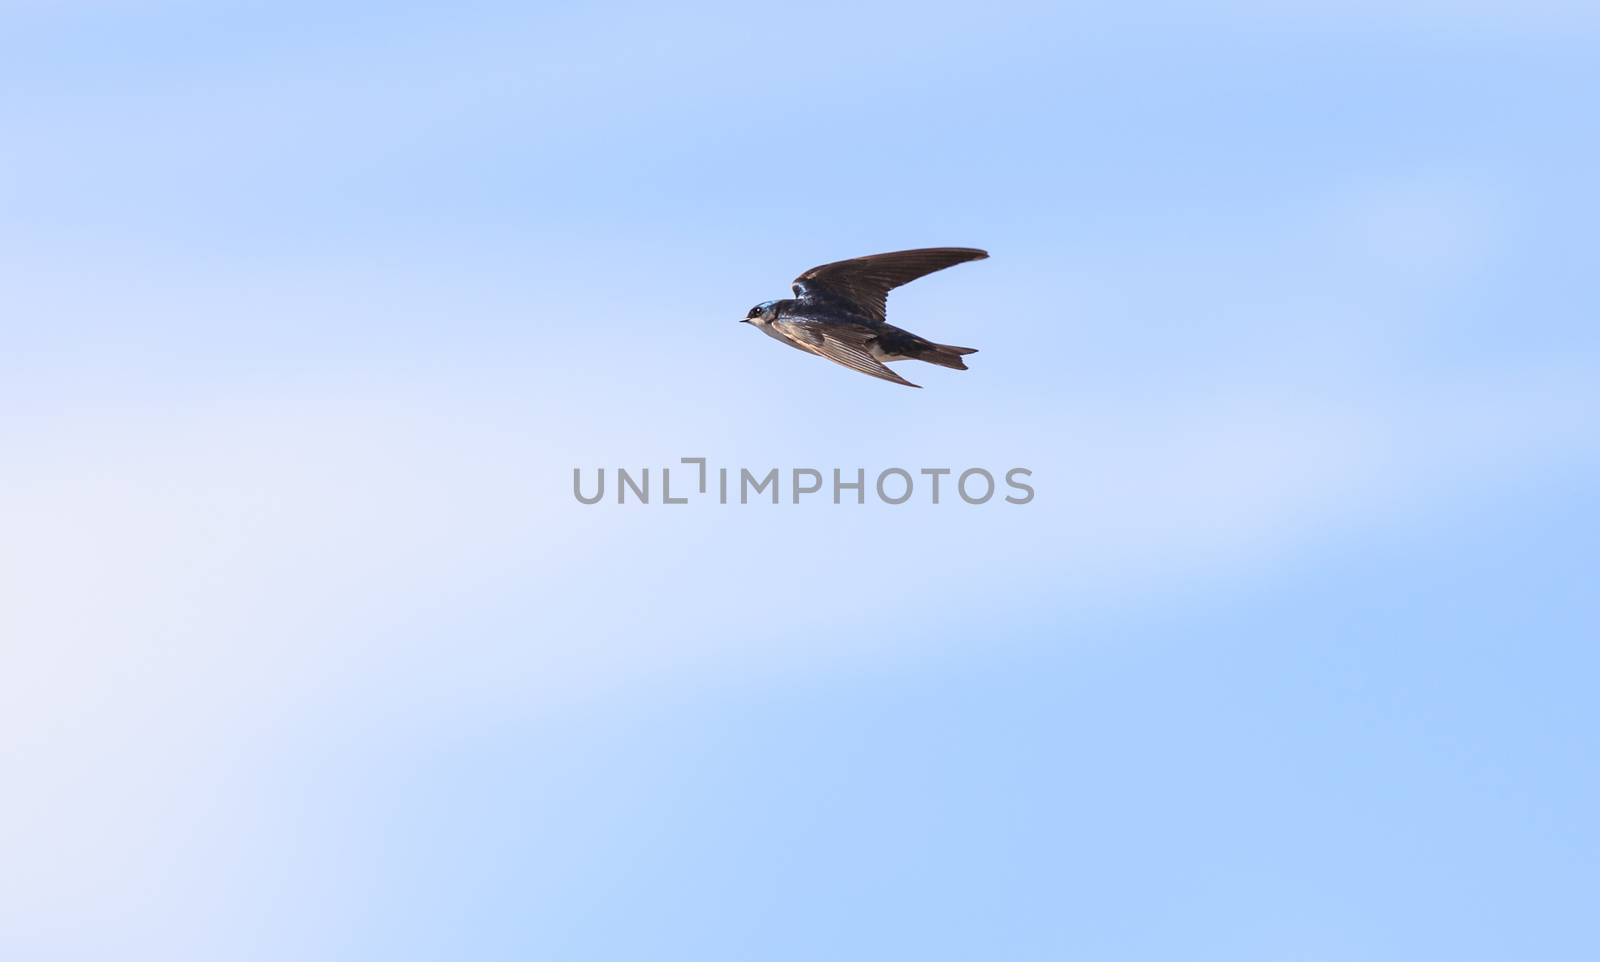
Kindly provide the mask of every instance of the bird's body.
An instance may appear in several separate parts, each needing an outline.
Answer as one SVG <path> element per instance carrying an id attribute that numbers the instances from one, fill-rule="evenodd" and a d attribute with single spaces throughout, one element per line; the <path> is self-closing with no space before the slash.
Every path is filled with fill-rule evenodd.
<path id="1" fill-rule="evenodd" d="M 977 352 L 973 349 L 934 343 L 886 322 L 885 315 L 887 291 L 924 275 L 958 263 L 988 257 L 985 251 L 967 248 L 931 248 L 867 256 L 828 264 L 804 272 L 793 283 L 795 298 L 763 302 L 752 309 L 744 320 L 772 337 L 798 349 L 821 356 L 859 372 L 912 387 L 918 387 L 885 366 L 885 362 L 914 359 L 965 371 L 963 356 Z"/>

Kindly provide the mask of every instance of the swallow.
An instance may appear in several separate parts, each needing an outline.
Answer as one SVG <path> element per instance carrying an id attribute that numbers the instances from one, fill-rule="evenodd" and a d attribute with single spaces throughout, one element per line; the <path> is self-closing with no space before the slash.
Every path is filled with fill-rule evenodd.
<path id="1" fill-rule="evenodd" d="M 884 362 L 914 359 L 953 369 L 967 370 L 963 357 L 975 353 L 977 349 L 934 343 L 886 322 L 887 292 L 925 275 L 965 262 L 989 257 L 986 251 L 969 248 L 928 248 L 871 255 L 825 264 L 803 272 L 791 284 L 795 298 L 767 301 L 752 307 L 743 321 L 786 344 L 868 375 L 910 387 L 919 387 L 892 371 Z"/>

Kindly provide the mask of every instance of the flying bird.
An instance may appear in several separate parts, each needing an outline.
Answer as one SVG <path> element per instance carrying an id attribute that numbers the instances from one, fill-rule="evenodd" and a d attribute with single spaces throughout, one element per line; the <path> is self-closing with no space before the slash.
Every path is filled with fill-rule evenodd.
<path id="1" fill-rule="evenodd" d="M 928 248 L 871 255 L 826 264 L 807 270 L 793 281 L 794 298 L 768 301 L 752 307 L 741 323 L 750 323 L 768 335 L 798 349 L 815 354 L 862 373 L 910 387 L 919 387 L 892 371 L 884 362 L 914 359 L 958 370 L 967 370 L 962 356 L 976 353 L 976 349 L 934 343 L 886 322 L 885 312 L 888 291 L 923 276 L 960 263 L 989 257 L 986 251 L 969 248 Z"/>

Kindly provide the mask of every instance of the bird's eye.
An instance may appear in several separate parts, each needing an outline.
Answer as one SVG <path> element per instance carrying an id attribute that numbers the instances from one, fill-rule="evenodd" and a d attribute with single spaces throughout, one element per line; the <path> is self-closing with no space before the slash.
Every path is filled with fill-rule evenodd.
<path id="1" fill-rule="evenodd" d="M 747 318 L 752 318 L 756 317 L 762 313 L 760 307 L 753 307 L 747 315 Z"/>

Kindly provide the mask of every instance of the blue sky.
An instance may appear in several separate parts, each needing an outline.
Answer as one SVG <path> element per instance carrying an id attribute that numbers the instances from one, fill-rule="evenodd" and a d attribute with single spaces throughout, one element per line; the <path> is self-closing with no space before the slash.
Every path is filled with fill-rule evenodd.
<path id="1" fill-rule="evenodd" d="M 1259 4 L 1007 5 L 620 6 L 553 12 L 514 4 L 212 3 L 0 3 L 0 865 L 0 956 L 35 959 L 878 959 L 1238 959 L 1591 958 L 1600 949 L 1596 675 L 1600 365 L 1594 286 L 1596 17 L 1576 4 Z M 931 339 L 981 348 L 966 373 L 923 367 L 912 392 L 789 352 L 735 322 L 806 266 L 869 252 L 949 243 L 993 253 L 893 294 L 889 316 Z M 731 467 L 1030 467 L 1033 504 L 580 506 L 570 496 L 572 468 L 658 467 L 694 455 Z"/>

